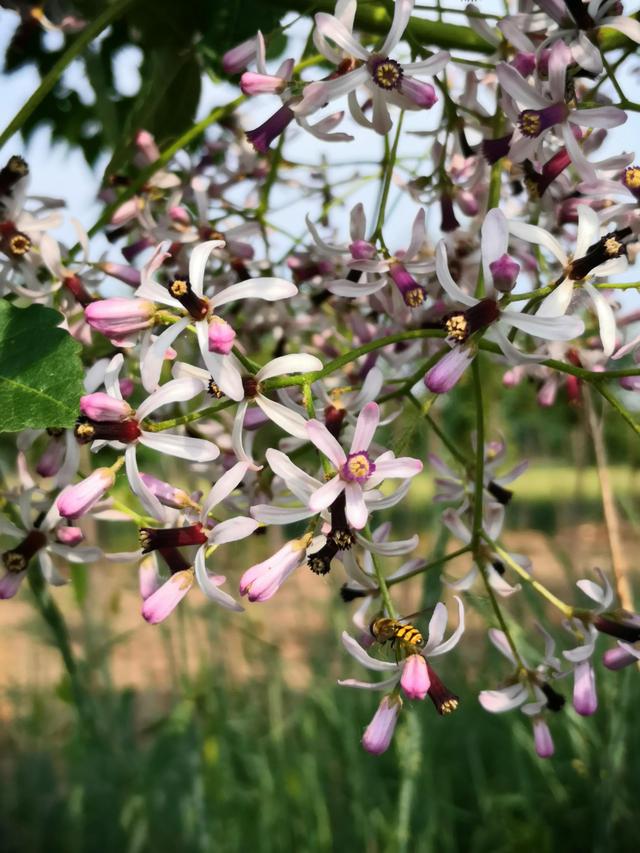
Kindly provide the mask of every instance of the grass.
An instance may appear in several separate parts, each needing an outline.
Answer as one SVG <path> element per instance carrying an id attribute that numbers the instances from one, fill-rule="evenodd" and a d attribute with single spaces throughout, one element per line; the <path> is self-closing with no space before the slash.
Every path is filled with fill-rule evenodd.
<path id="1" fill-rule="evenodd" d="M 632 718 L 640 696 L 636 672 L 603 675 L 600 679 L 602 710 L 596 718 L 585 721 L 566 708 L 552 723 L 558 752 L 552 761 L 543 762 L 533 752 L 528 721 L 518 714 L 495 718 L 480 710 L 472 680 L 448 663 L 441 674 L 462 696 L 458 713 L 440 719 L 428 702 L 406 707 L 392 750 L 378 759 L 363 752 L 358 742 L 378 697 L 333 686 L 321 644 L 314 649 L 319 676 L 307 691 L 288 689 L 270 656 L 256 661 L 256 670 L 267 667 L 267 674 L 241 686 L 231 677 L 232 661 L 215 671 L 207 669 L 182 685 L 181 696 L 136 696 L 130 691 L 93 695 L 97 733 L 89 735 L 76 728 L 70 711 L 49 695 L 16 696 L 14 729 L 4 734 L 0 818 L 4 853 L 86 853 L 200 852 L 256 850 L 265 853 L 344 850 L 421 853 L 567 851 L 633 850 L 636 846 L 635 798 L 640 778 L 637 756 L 640 733 Z M 498 677 L 496 671 L 481 671 L 483 685 Z"/>
<path id="2" fill-rule="evenodd" d="M 442 679 L 462 698 L 458 712 L 440 719 L 429 702 L 406 704 L 391 750 L 380 758 L 367 755 L 360 746 L 361 733 L 375 710 L 379 695 L 337 687 L 336 676 L 351 674 L 337 639 L 347 615 L 321 600 L 318 615 L 332 629 L 312 632 L 302 623 L 293 631 L 290 611 L 280 628 L 276 650 L 249 627 L 231 642 L 224 615 L 209 610 L 197 626 L 180 612 L 161 631 L 166 640 L 167 677 L 153 689 L 137 690 L 116 687 L 109 672 L 115 643 L 107 612 L 96 626 L 96 649 L 87 644 L 81 672 L 90 708 L 91 728 L 79 725 L 64 678 L 55 689 L 32 686 L 7 691 L 2 698 L 0 832 L 3 853 L 234 853 L 238 851 L 324 853 L 347 850 L 381 853 L 550 853 L 637 849 L 636 793 L 640 785 L 640 730 L 634 722 L 640 696 L 637 671 L 598 672 L 600 710 L 594 718 L 582 719 L 568 705 L 551 720 L 557 753 L 549 762 L 536 758 L 529 720 L 517 712 L 497 717 L 486 714 L 477 703 L 477 690 L 501 684 L 509 668 L 472 629 L 456 652 L 437 662 Z M 538 465 L 517 481 L 508 520 L 550 531 L 565 518 L 600 517 L 597 472 L 550 465 Z M 397 515 L 396 533 L 426 528 L 440 510 L 433 503 L 429 477 L 417 478 L 410 496 L 410 510 Z M 293 686 L 281 668 L 280 653 L 305 636 L 312 677 L 308 686 Z M 617 497 L 632 519 L 640 485 L 630 469 L 619 465 L 611 470 Z M 79 572 L 73 586 L 82 607 L 89 602 L 92 573 Z M 431 601 L 441 590 L 436 572 L 425 577 L 425 596 Z M 517 626 L 523 603 L 508 604 L 511 624 Z M 136 656 L 150 654 L 140 630 Z M 570 699 L 571 683 L 560 681 L 559 687 Z M 276 606 L 260 613 L 278 620 Z M 186 666 L 186 649 L 199 666 Z"/>

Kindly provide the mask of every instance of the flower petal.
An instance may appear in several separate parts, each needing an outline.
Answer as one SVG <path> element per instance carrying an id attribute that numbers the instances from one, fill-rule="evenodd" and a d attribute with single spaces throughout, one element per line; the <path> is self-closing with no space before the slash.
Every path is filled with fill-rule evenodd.
<path id="1" fill-rule="evenodd" d="M 561 341 L 571 340 L 584 332 L 584 323 L 580 318 L 572 316 L 541 317 L 537 315 L 531 315 L 521 312 L 503 311 L 502 319 L 517 328 L 529 334 L 546 340 Z"/>
<path id="2" fill-rule="evenodd" d="M 309 508 L 315 512 L 319 512 L 331 505 L 344 489 L 346 484 L 338 474 L 314 492 L 309 499 Z"/>
<path id="3" fill-rule="evenodd" d="M 436 247 L 436 274 L 440 284 L 450 298 L 454 301 L 470 307 L 476 304 L 478 300 L 463 291 L 452 278 L 448 267 L 446 245 L 445 240 L 440 240 Z"/>
<path id="4" fill-rule="evenodd" d="M 558 241 L 547 231 L 539 226 L 525 223 L 513 220 L 508 220 L 509 232 L 515 237 L 543 247 L 550 251 L 554 256 L 564 267 L 568 262 L 568 258 L 564 250 Z"/>
<path id="5" fill-rule="evenodd" d="M 181 333 L 191 322 L 191 318 L 187 316 L 165 329 L 155 340 L 147 350 L 140 364 L 140 373 L 143 386 L 147 392 L 154 392 L 158 387 L 161 372 L 167 350 Z"/>
<path id="6" fill-rule="evenodd" d="M 540 317 L 555 317 L 565 314 L 569 307 L 573 295 L 574 283 L 572 280 L 567 278 L 554 288 L 552 292 L 544 298 L 535 316 Z"/>
<path id="7" fill-rule="evenodd" d="M 313 419 L 308 421 L 306 426 L 307 436 L 312 443 L 327 457 L 336 468 L 341 467 L 346 461 L 346 455 L 343 449 L 332 434 L 328 430 L 325 425 L 317 420 Z"/>
<path id="8" fill-rule="evenodd" d="M 401 39 L 403 34 L 407 27 L 413 10 L 415 0 L 396 0 L 394 7 L 394 13 L 391 26 L 388 32 L 384 42 L 380 49 L 380 54 L 385 57 L 394 49 Z"/>
<path id="9" fill-rule="evenodd" d="M 223 247 L 226 244 L 221 240 L 211 240 L 199 244 L 191 252 L 189 263 L 189 281 L 193 291 L 198 297 L 202 297 L 204 292 L 204 274 L 209 257 L 211 253 L 214 249 Z"/>
<path id="10" fill-rule="evenodd" d="M 170 404 L 189 401 L 199 394 L 203 392 L 204 388 L 203 382 L 193 376 L 171 380 L 155 391 L 139 406 L 136 413 L 137 418 L 140 422 L 161 407 Z"/>
<path id="11" fill-rule="evenodd" d="M 574 256 L 576 258 L 582 258 L 587 252 L 590 246 L 597 242 L 600 238 L 600 223 L 597 212 L 587 205 L 578 205 L 576 209 L 578 217 L 578 228 Z"/>
<path id="12" fill-rule="evenodd" d="M 220 453 L 219 448 L 211 442 L 206 440 L 164 432 L 156 433 L 142 432 L 139 439 L 140 443 L 161 453 L 196 462 L 205 462 L 212 461 L 218 457 Z"/>
<path id="13" fill-rule="evenodd" d="M 500 258 L 508 252 L 508 224 L 505 216 L 497 207 L 488 211 L 483 223 L 481 231 L 481 250 L 483 265 L 485 288 L 490 286 L 493 279 L 490 267 L 491 262 Z"/>
<path id="14" fill-rule="evenodd" d="M 346 498 L 346 516 L 349 523 L 354 529 L 359 530 L 366 526 L 368 516 L 368 509 L 364 499 L 364 495 L 362 487 L 358 482 L 348 482 L 344 485 Z"/>
<path id="15" fill-rule="evenodd" d="M 525 686 L 520 684 L 516 684 L 499 690 L 487 690 L 481 691 L 478 698 L 483 708 L 490 713 L 503 713 L 520 706 L 528 699 L 528 692 Z"/>
<path id="16" fill-rule="evenodd" d="M 262 381 L 272 377 L 284 375 L 297 374 L 303 374 L 322 370 L 324 364 L 318 358 L 312 355 L 304 353 L 290 354 L 273 359 L 261 368 L 256 375 L 257 381 Z"/>
<path id="17" fill-rule="evenodd" d="M 298 291 L 294 284 L 281 278 L 269 277 L 251 279 L 229 286 L 210 299 L 209 303 L 212 308 L 216 308 L 233 301 L 250 298 L 256 298 L 268 301 L 275 301 L 296 295 Z"/>
<path id="18" fill-rule="evenodd" d="M 398 664 L 393 662 L 380 660 L 369 655 L 356 640 L 343 630 L 341 637 L 342 644 L 348 653 L 363 666 L 369 670 L 383 672 L 399 672 L 400 668 Z"/>
<path id="19" fill-rule="evenodd" d="M 358 416 L 351 445 L 351 453 L 363 451 L 367 451 L 370 445 L 380 420 L 380 411 L 377 403 L 372 401 L 366 404 Z"/>
<path id="20" fill-rule="evenodd" d="M 227 498 L 237 487 L 242 481 L 248 469 L 248 465 L 244 461 L 240 461 L 222 475 L 212 487 L 203 502 L 200 518 L 203 522 L 214 507 Z"/>
<path id="21" fill-rule="evenodd" d="M 196 578 L 201 589 L 208 598 L 226 609 L 238 612 L 243 612 L 244 608 L 236 602 L 233 597 L 219 588 L 209 575 L 206 568 L 204 551 L 206 546 L 202 546 L 197 552 L 194 563 L 195 573 Z"/>
<path id="22" fill-rule="evenodd" d="M 295 437 L 306 441 L 308 438 L 306 427 L 307 422 L 303 416 L 280 403 L 272 400 L 262 394 L 258 394 L 254 400 L 260 408 L 269 419 L 291 435 Z"/>
<path id="23" fill-rule="evenodd" d="M 600 336 L 603 350 L 603 355 L 607 358 L 611 356 L 615 348 L 617 331 L 615 316 L 612 308 L 609 302 L 604 295 L 597 290 L 594 286 L 588 283 L 584 283 L 583 288 L 589 295 L 595 307 L 598 319 Z"/>
<path id="24" fill-rule="evenodd" d="M 447 640 L 429 648 L 428 652 L 425 650 L 431 657 L 441 655 L 446 653 L 456 646 L 465 630 L 465 618 L 463 602 L 460 597 L 455 596 L 458 606 L 458 625 L 455 630 Z M 428 647 L 431 643 L 431 636 L 428 645 Z"/>
<path id="25" fill-rule="evenodd" d="M 294 464 L 286 454 L 270 447 L 266 452 L 266 458 L 273 472 L 283 479 L 290 491 L 300 500 L 307 502 L 310 495 L 320 487 L 321 483 Z"/>
<path id="26" fill-rule="evenodd" d="M 317 30 L 324 38 L 329 39 L 348 55 L 366 61 L 368 57 L 368 53 L 357 41 L 341 21 L 333 15 L 324 12 L 320 12 L 315 15 L 315 21 Z"/>
<path id="27" fill-rule="evenodd" d="M 140 475 L 137 464 L 136 451 L 136 445 L 130 445 L 125 452 L 125 465 L 127 476 L 132 492 L 136 495 L 147 512 L 160 521 L 165 521 L 167 513 L 165 509 L 149 488 L 145 484 Z"/>
<path id="28" fill-rule="evenodd" d="M 218 545 L 243 539 L 251 535 L 258 528 L 259 524 L 256 519 L 241 516 L 237 516 L 221 522 L 215 526 L 209 540 L 211 544 Z"/>
<path id="29" fill-rule="evenodd" d="M 511 65 L 504 62 L 499 62 L 496 67 L 496 73 L 501 87 L 523 107 L 537 109 L 542 109 L 550 105 L 532 86 L 529 85 L 519 72 Z"/>

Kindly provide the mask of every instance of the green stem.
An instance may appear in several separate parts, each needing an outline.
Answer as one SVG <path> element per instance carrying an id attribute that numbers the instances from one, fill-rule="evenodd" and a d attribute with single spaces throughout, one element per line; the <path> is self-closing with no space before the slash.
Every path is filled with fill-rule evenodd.
<path id="1" fill-rule="evenodd" d="M 429 413 L 426 417 L 429 424 L 440 440 L 458 462 L 466 468 L 468 467 L 467 460 L 457 447 L 453 441 L 447 436 L 445 432 L 433 418 Z"/>
<path id="2" fill-rule="evenodd" d="M 478 355 L 472 364 L 472 369 L 474 388 L 476 423 L 476 448 L 473 516 L 471 549 L 480 572 L 496 619 L 505 636 L 514 656 L 520 667 L 524 669 L 524 665 L 488 577 L 486 566 L 486 560 L 481 540 L 484 534 L 483 525 L 484 517 L 483 512 L 484 490 L 484 413 L 482 393 L 482 379 L 480 367 L 480 359 Z"/>
<path id="3" fill-rule="evenodd" d="M 542 584 L 534 578 L 511 557 L 509 553 L 502 548 L 485 534 L 483 534 L 486 541 L 490 547 L 499 556 L 501 560 L 520 576 L 524 581 L 555 607 L 563 613 L 565 617 L 570 618 L 573 616 L 573 608 L 561 600 L 556 596 Z"/>
<path id="4" fill-rule="evenodd" d="M 470 27 L 428 20 L 415 17 L 410 20 L 407 30 L 407 37 L 421 44 L 437 45 L 443 48 L 454 48 L 490 54 L 496 49 L 474 32 Z M 381 2 L 359 3 L 356 18 L 356 27 L 365 32 L 386 37 L 391 24 L 391 17 L 387 8 Z M 272 4 L 286 10 L 293 10 L 305 13 L 309 11 L 309 0 L 269 0 Z M 313 7 L 314 12 L 322 11 L 334 14 L 335 0 L 315 0 Z"/>
<path id="5" fill-rule="evenodd" d="M 14 117 L 0 135 L 0 147 L 4 145 L 24 124 L 57 83 L 65 70 L 73 60 L 77 58 L 94 39 L 116 20 L 134 0 L 118 0 L 107 8 L 90 24 L 80 33 L 70 46 L 42 79 L 40 85 Z"/>
<path id="6" fill-rule="evenodd" d="M 631 414 L 614 395 L 606 385 L 597 381 L 593 381 L 593 386 L 600 394 L 612 407 L 629 425 L 638 436 L 640 436 L 640 425 L 634 419 Z"/>
<path id="7" fill-rule="evenodd" d="M 397 123 L 395 136 L 391 151 L 387 154 L 388 139 L 385 137 L 384 181 L 382 187 L 377 219 L 375 228 L 370 240 L 371 244 L 381 240 L 386 210 L 393 172 L 394 171 L 404 115 L 404 111 L 401 111 Z"/>
<path id="8" fill-rule="evenodd" d="M 474 485 L 474 498 L 472 536 L 471 546 L 474 553 L 478 558 L 478 548 L 483 530 L 484 473 L 484 415 L 482 393 L 482 380 L 480 366 L 480 357 L 479 355 L 472 361 L 472 371 L 474 388 L 476 435 L 476 451 Z"/>
<path id="9" fill-rule="evenodd" d="M 250 374 L 254 375 L 260 370 L 260 366 L 250 358 L 243 353 L 241 351 L 238 347 L 234 346 L 233 349 L 233 353 L 236 357 Z"/>
<path id="10" fill-rule="evenodd" d="M 375 571 L 379 592 L 384 604 L 385 609 L 388 616 L 393 619 L 398 618 L 390 594 L 386 579 L 383 571 L 379 563 L 378 555 L 371 551 L 370 553 Z M 372 533 L 368 524 L 363 532 L 368 539 L 372 539 Z"/>
<path id="11" fill-rule="evenodd" d="M 141 428 L 149 432 L 160 432 L 178 426 L 187 424 L 201 419 L 207 417 L 212 417 L 220 411 L 234 405 L 235 400 L 225 400 L 216 405 L 180 416 L 163 421 L 157 422 L 144 421 Z"/>
<path id="12" fill-rule="evenodd" d="M 51 597 L 37 561 L 32 561 L 28 571 L 28 581 L 37 609 L 49 628 L 63 661 L 64 666 L 68 676 L 73 700 L 80 718 L 89 731 L 95 727 L 89 705 L 89 697 L 83 687 L 75 657 L 72 650 L 70 638 L 66 623 L 61 612 Z"/>
<path id="13" fill-rule="evenodd" d="M 541 298 L 551 293 L 556 288 L 556 284 L 543 287 L 526 293 L 512 294 L 502 298 L 501 302 L 505 304 L 517 301 L 522 301 Z M 617 289 L 624 290 L 640 288 L 640 282 L 608 283 L 596 283 L 593 285 L 596 289 L 603 290 L 612 290 Z"/>
<path id="14" fill-rule="evenodd" d="M 387 581 L 387 586 L 392 586 L 398 583 L 401 583 L 413 577 L 443 565 L 452 560 L 469 552 L 469 546 L 464 546 L 457 550 L 435 560 L 429 562 L 422 567 L 415 570 L 395 579 L 391 579 Z"/>

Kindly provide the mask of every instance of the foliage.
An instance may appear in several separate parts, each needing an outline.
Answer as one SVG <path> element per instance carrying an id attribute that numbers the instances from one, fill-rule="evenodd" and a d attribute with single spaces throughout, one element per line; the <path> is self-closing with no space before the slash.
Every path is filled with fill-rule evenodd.
<path id="1" fill-rule="evenodd" d="M 79 399 L 82 392 L 83 367 L 79 356 L 82 346 L 65 330 L 58 327 L 63 318 L 59 313 L 38 304 L 19 309 L 5 300 L 0 300 L 0 409 L 2 413 L 2 431 L 8 432 L 31 428 L 63 428 L 72 426 L 77 416 Z"/>

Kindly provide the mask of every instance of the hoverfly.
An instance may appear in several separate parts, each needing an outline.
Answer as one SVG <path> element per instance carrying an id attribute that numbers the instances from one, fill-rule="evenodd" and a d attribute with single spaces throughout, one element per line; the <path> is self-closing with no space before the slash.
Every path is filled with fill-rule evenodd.
<path id="1" fill-rule="evenodd" d="M 377 617 L 370 623 L 370 631 L 375 640 L 382 645 L 389 642 L 391 646 L 398 644 L 422 648 L 425 643 L 422 633 L 408 621 L 427 612 L 428 608 L 398 619 L 386 617 Z"/>

